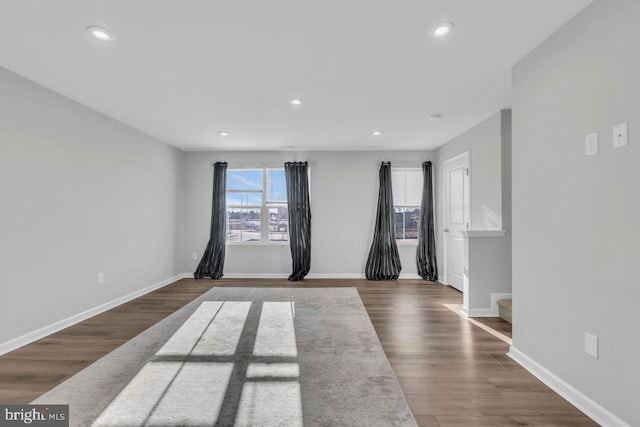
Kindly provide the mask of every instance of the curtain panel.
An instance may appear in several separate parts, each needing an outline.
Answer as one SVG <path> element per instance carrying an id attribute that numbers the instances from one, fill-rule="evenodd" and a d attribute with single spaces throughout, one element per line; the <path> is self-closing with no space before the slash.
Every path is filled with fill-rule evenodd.
<path id="1" fill-rule="evenodd" d="M 365 275 L 368 280 L 396 280 L 399 276 L 400 272 L 402 268 L 397 246 L 395 234 L 394 217 L 394 211 L 391 176 L 391 162 L 383 162 L 380 168 L 379 175 L 379 191 L 377 211 L 373 241 L 370 250 L 365 269 Z"/>
<path id="2" fill-rule="evenodd" d="M 212 279 L 220 279 L 223 275 L 223 269 L 225 257 L 226 235 L 226 172 L 228 164 L 225 162 L 217 162 L 214 164 L 213 185 L 212 210 L 211 219 L 210 238 L 202 258 L 194 274 L 194 279 L 202 279 L 208 277 Z"/>
<path id="3" fill-rule="evenodd" d="M 288 279 L 290 281 L 298 281 L 303 279 L 308 273 L 310 269 L 311 259 L 311 215 L 309 195 L 308 168 L 307 162 L 285 162 L 285 171 L 288 208 L 289 230 L 289 240 L 292 259 L 292 272 Z"/>
<path id="4" fill-rule="evenodd" d="M 418 274 L 423 279 L 428 281 L 437 282 L 438 276 L 436 254 L 434 224 L 433 201 L 433 180 L 432 163 L 429 161 L 422 163 L 423 179 L 424 177 L 421 205 L 421 216 L 419 228 L 418 243 L 416 257 Z"/>

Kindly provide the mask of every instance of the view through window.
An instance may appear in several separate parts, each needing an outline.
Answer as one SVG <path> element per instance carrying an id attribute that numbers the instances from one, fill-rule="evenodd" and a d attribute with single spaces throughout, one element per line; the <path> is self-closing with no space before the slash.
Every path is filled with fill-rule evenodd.
<path id="1" fill-rule="evenodd" d="M 227 232 L 226 241 L 231 242 L 288 242 L 288 215 L 285 174 L 283 169 L 255 168 L 257 169 L 228 169 L 226 178 Z"/>
<path id="2" fill-rule="evenodd" d="M 398 169 L 392 169 L 392 187 L 394 203 L 394 218 L 396 239 L 400 241 L 417 240 L 420 221 L 421 202 L 423 185 L 423 174 L 421 169 L 413 168 L 402 168 Z"/>

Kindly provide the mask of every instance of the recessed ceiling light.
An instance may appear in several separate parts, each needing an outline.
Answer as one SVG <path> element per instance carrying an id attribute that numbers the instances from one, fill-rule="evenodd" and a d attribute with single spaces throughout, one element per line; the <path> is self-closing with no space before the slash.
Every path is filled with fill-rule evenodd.
<path id="1" fill-rule="evenodd" d="M 297 106 L 302 104 L 303 102 L 303 100 L 301 99 L 296 99 L 298 98 L 290 100 L 290 104 L 292 105 L 296 105 Z"/>
<path id="2" fill-rule="evenodd" d="M 379 136 L 383 133 L 380 131 L 375 131 L 371 134 L 374 136 Z"/>
<path id="3" fill-rule="evenodd" d="M 228 136 L 229 134 L 229 133 L 224 131 L 220 131 L 218 132 L 220 136 Z"/>
<path id="4" fill-rule="evenodd" d="M 453 30 L 454 24 L 451 22 L 444 22 L 435 26 L 432 31 L 432 35 L 435 37 L 442 37 L 448 34 Z"/>
<path id="5" fill-rule="evenodd" d="M 88 26 L 87 29 L 93 37 L 94 37 L 100 40 L 107 41 L 111 40 L 112 36 L 106 29 L 95 26 Z"/>
<path id="6" fill-rule="evenodd" d="M 434 114 L 429 117 L 429 121 L 432 122 L 439 120 L 441 117 L 441 115 L 439 114 Z"/>

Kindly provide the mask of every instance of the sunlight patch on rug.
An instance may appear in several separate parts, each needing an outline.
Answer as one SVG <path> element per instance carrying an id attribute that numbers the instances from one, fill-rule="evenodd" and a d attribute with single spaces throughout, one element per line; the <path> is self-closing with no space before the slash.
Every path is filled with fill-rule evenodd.
<path id="1" fill-rule="evenodd" d="M 272 426 L 276 427 L 283 426 L 294 427 L 303 426 L 303 422 L 300 385 L 298 381 L 276 382 L 250 382 L 244 383 L 235 426 Z"/>
<path id="2" fill-rule="evenodd" d="M 296 358 L 297 352 L 293 315 L 293 302 L 271 302 L 255 303 L 243 301 L 203 302 L 193 314 L 176 332 L 120 393 L 94 423 L 94 427 L 119 426 L 192 426 L 214 425 L 220 418 L 231 419 L 235 426 L 303 426 L 302 410 L 298 363 L 260 363 L 260 357 L 271 359 L 275 357 Z M 247 319 L 252 306 L 260 312 L 257 332 L 247 327 Z M 239 399 L 231 393 L 230 381 L 233 374 L 240 384 L 237 388 L 240 392 Z M 224 401 L 235 406 L 232 414 L 222 412 Z M 255 362 L 245 364 L 247 349 L 253 354 Z M 242 343 L 253 343 L 252 349 L 237 347 Z M 222 363 L 225 356 L 236 356 L 230 363 Z"/>
<path id="3" fill-rule="evenodd" d="M 293 303 L 285 302 L 264 302 L 259 325 L 256 337 L 253 353 L 254 356 L 270 357 L 297 357 L 297 350 L 293 320 Z"/>

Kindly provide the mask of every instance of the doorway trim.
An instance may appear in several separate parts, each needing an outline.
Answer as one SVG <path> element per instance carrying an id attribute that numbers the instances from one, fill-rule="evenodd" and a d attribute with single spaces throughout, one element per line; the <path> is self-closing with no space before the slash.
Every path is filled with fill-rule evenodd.
<path id="1" fill-rule="evenodd" d="M 468 166 L 469 174 L 467 204 L 469 212 L 468 218 L 469 222 L 469 230 L 472 230 L 472 219 L 471 214 L 472 210 L 471 201 L 471 179 L 472 168 L 470 150 L 467 150 L 444 161 L 440 176 L 442 180 L 441 191 L 442 189 L 442 206 L 440 207 L 442 222 L 440 230 L 442 238 L 442 257 L 443 261 L 442 265 L 443 269 L 442 283 L 447 286 L 451 286 L 448 282 L 448 248 L 447 241 L 444 230 L 446 222 L 446 206 L 447 202 L 446 183 L 446 172 L 448 164 L 466 158 Z"/>

